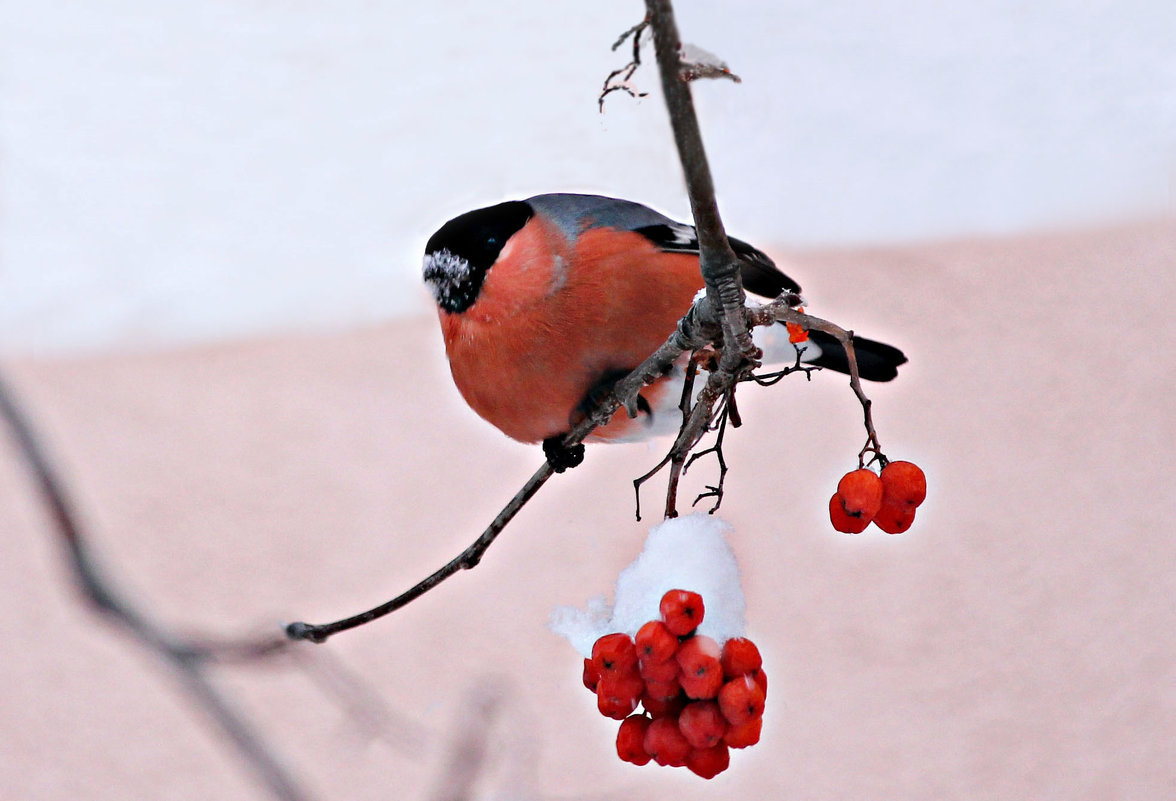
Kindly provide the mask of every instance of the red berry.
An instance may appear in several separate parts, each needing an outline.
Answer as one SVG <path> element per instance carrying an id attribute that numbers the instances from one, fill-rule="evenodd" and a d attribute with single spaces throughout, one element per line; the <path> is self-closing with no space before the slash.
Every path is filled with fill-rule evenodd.
<path id="1" fill-rule="evenodd" d="M 636 698 L 640 696 L 646 685 L 634 668 L 624 672 L 611 671 L 602 674 L 597 686 L 598 694 L 628 698 Z"/>
<path id="2" fill-rule="evenodd" d="M 624 672 L 637 666 L 637 656 L 633 640 L 625 633 L 614 633 L 602 636 L 594 643 L 592 651 L 592 660 L 602 675 L 607 672 L 616 671 Z"/>
<path id="3" fill-rule="evenodd" d="M 702 598 L 698 593 L 678 589 L 666 592 L 661 599 L 659 608 L 662 619 L 671 633 L 680 637 L 688 635 L 702 622 L 704 615 L 704 606 Z"/>
<path id="4" fill-rule="evenodd" d="M 645 736 L 651 722 L 649 718 L 643 715 L 631 715 L 622 721 L 617 734 L 616 745 L 617 753 L 621 760 L 637 765 L 645 765 L 652 759 L 644 747 Z"/>
<path id="5" fill-rule="evenodd" d="M 883 468 L 880 476 L 884 490 L 884 501 L 888 503 L 909 505 L 917 507 L 925 500 L 927 489 L 925 474 L 917 465 L 907 461 L 891 461 Z"/>
<path id="6" fill-rule="evenodd" d="M 837 488 L 837 494 L 841 496 L 843 509 L 849 517 L 862 518 L 868 521 L 873 517 L 882 503 L 883 495 L 883 483 L 877 474 L 868 469 L 863 468 L 847 473 L 840 481 Z"/>
<path id="7" fill-rule="evenodd" d="M 645 693 L 649 696 L 662 699 L 675 697 L 681 692 L 681 686 L 679 680 L 676 678 L 668 682 L 663 682 L 651 680 L 644 681 Z"/>
<path id="8" fill-rule="evenodd" d="M 758 669 L 762 666 L 762 658 L 756 645 L 750 640 L 746 638 L 731 638 L 724 643 L 720 660 L 725 678 L 733 678 Z"/>
<path id="9" fill-rule="evenodd" d="M 808 331 L 798 324 L 789 322 L 785 324 L 789 335 L 789 340 L 791 344 L 800 344 L 808 341 L 809 337 Z M 804 306 L 797 306 L 796 309 L 799 313 L 804 313 Z"/>
<path id="10" fill-rule="evenodd" d="M 687 756 L 686 766 L 695 774 L 705 779 L 710 779 L 729 768 L 730 760 L 728 747 L 725 743 L 721 742 L 714 746 L 704 749 L 693 749 Z"/>
<path id="11" fill-rule="evenodd" d="M 680 667 L 675 657 L 663 662 L 651 662 L 641 661 L 639 665 L 640 675 L 647 681 L 665 682 L 676 681 L 680 673 Z"/>
<path id="12" fill-rule="evenodd" d="M 689 697 L 699 699 L 714 698 L 722 684 L 722 666 L 719 658 L 721 651 L 717 643 L 711 638 L 704 635 L 697 635 L 681 644 L 676 657 L 683 673 L 679 679 L 683 689 Z"/>
<path id="13" fill-rule="evenodd" d="M 716 660 L 714 669 L 701 675 L 691 676 L 685 676 L 680 679 L 682 689 L 688 698 L 702 700 L 715 698 L 724 683 L 720 667 Z"/>
<path id="14" fill-rule="evenodd" d="M 740 726 L 755 718 L 762 717 L 765 703 L 765 695 L 751 675 L 732 679 L 723 686 L 718 695 L 718 703 L 723 716 L 734 726 Z"/>
<path id="15" fill-rule="evenodd" d="M 752 672 L 751 676 L 758 686 L 766 699 L 768 683 L 767 674 L 761 669 Z"/>
<path id="16" fill-rule="evenodd" d="M 887 502 L 882 505 L 872 522 L 883 531 L 892 534 L 898 534 L 903 533 L 909 529 L 913 523 L 915 517 L 916 509 L 915 505 L 895 504 Z"/>
<path id="17" fill-rule="evenodd" d="M 730 748 L 744 748 L 754 745 L 759 742 L 762 729 L 763 717 L 755 718 L 740 726 L 730 726 L 724 736 L 724 741 Z"/>
<path id="18" fill-rule="evenodd" d="M 641 702 L 646 712 L 654 719 L 665 717 L 677 717 L 688 701 L 680 692 L 674 696 L 665 698 L 654 698 L 647 693 L 642 695 Z"/>
<path id="19" fill-rule="evenodd" d="M 598 710 L 603 716 L 618 720 L 622 720 L 634 712 L 637 706 L 638 696 L 613 695 L 607 694 L 598 690 L 597 697 Z"/>
<path id="20" fill-rule="evenodd" d="M 595 692 L 600 678 L 600 673 L 590 658 L 585 658 L 582 678 L 584 686 L 590 691 Z"/>
<path id="21" fill-rule="evenodd" d="M 714 639 L 705 635 L 697 635 L 683 642 L 676 655 L 676 659 L 684 674 L 694 673 L 704 662 L 708 667 L 711 661 L 719 662 L 722 650 Z"/>
<path id="22" fill-rule="evenodd" d="M 635 645 L 640 661 L 665 662 L 673 657 L 678 647 L 677 637 L 669 630 L 665 623 L 659 620 L 651 620 L 642 626 L 638 631 L 635 637 Z"/>
<path id="23" fill-rule="evenodd" d="M 684 707 L 679 717 L 679 728 L 693 748 L 698 749 L 710 748 L 721 741 L 729 725 L 714 701 L 693 701 Z"/>
<path id="24" fill-rule="evenodd" d="M 841 496 L 835 492 L 830 501 L 829 510 L 831 522 L 835 530 L 845 533 L 855 534 L 860 533 L 869 525 L 871 519 L 850 516 L 845 510 Z"/>
<path id="25" fill-rule="evenodd" d="M 680 731 L 676 717 L 667 716 L 652 721 L 646 732 L 643 745 L 646 752 L 661 766 L 683 767 L 692 748 Z"/>

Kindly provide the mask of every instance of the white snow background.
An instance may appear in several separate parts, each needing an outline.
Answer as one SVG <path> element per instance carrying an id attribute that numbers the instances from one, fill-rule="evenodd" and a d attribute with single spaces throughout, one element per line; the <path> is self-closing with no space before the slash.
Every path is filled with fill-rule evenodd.
<path id="1" fill-rule="evenodd" d="M 732 526 L 721 519 L 703 512 L 664 521 L 651 529 L 641 553 L 617 578 L 612 602 L 601 596 L 589 600 L 585 608 L 559 607 L 553 611 L 549 625 L 555 633 L 565 637 L 582 656 L 590 658 L 594 641 L 606 634 L 621 632 L 634 636 L 647 621 L 659 619 L 660 600 L 667 591 L 677 589 L 692 591 L 703 597 L 704 617 L 696 632 L 712 638 L 720 645 L 731 638 L 744 636 L 746 608 L 736 557 L 725 539 Z"/>
<path id="2" fill-rule="evenodd" d="M 637 199 L 685 220 L 688 210 L 653 69 L 645 66 L 634 80 L 652 95 L 641 102 L 616 94 L 599 115 L 595 100 L 604 76 L 628 58 L 608 46 L 644 13 L 639 0 L 580 3 L 328 3 L 215 0 L 200 2 L 0 0 L 0 356 L 166 345 L 253 334 L 345 328 L 429 309 L 419 277 L 422 243 L 447 218 L 473 207 L 549 190 L 595 191 Z M 726 221 L 734 234 L 765 247 L 830 245 L 1002 232 L 1171 213 L 1176 155 L 1176 4 L 1162 0 L 998 0 L 970 5 L 907 0 L 875 5 L 836 0 L 706 2 L 678 0 L 683 37 L 724 59 L 745 82 L 696 83 L 696 93 Z"/>

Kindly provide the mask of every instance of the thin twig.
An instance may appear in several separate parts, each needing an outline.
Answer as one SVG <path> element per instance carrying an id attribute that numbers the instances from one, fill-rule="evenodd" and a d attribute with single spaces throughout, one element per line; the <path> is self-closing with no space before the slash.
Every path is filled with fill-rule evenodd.
<path id="1" fill-rule="evenodd" d="M 636 99 L 645 97 L 648 93 L 639 91 L 633 87 L 630 82 L 637 69 L 641 66 L 640 51 L 640 45 L 641 35 L 648 26 L 648 18 L 624 32 L 611 47 L 615 52 L 628 38 L 632 36 L 632 56 L 630 62 L 624 66 L 612 71 L 605 79 L 598 101 L 599 112 L 603 112 L 605 98 L 610 94 L 617 91 L 623 91 Z"/>
<path id="2" fill-rule="evenodd" d="M 199 706 L 217 725 L 273 796 L 284 801 L 299 801 L 308 797 L 277 759 L 246 719 L 211 682 L 205 669 L 209 659 L 218 655 L 229 657 L 251 651 L 255 656 L 281 649 L 272 638 L 250 644 L 240 642 L 213 644 L 176 637 L 151 621 L 122 596 L 98 566 L 89 549 L 88 542 L 62 480 L 54 468 L 39 438 L 4 377 L 0 374 L 0 414 L 11 431 L 50 513 L 56 530 L 67 551 L 69 565 L 82 596 L 94 611 L 116 624 L 173 668 L 184 687 Z"/>
<path id="3" fill-rule="evenodd" d="M 364 612 L 327 624 L 292 623 L 286 626 L 286 635 L 292 639 L 321 643 L 334 634 L 368 623 L 403 607 L 457 573 L 477 565 L 486 551 L 517 513 L 555 472 L 546 461 L 514 496 L 480 536 L 456 557 L 406 591 L 386 602 Z M 618 409 L 625 406 L 634 416 L 637 412 L 636 397 L 641 388 L 664 376 L 683 353 L 705 344 L 704 335 L 696 322 L 696 309 L 692 307 L 666 342 L 636 369 L 616 383 L 611 390 L 600 397 L 584 419 L 562 440 L 566 448 L 580 443 L 597 427 L 607 424 Z"/>
<path id="4" fill-rule="evenodd" d="M 746 309 L 746 314 L 749 324 L 753 326 L 771 325 L 778 322 L 793 323 L 807 330 L 819 330 L 836 338 L 845 349 L 849 368 L 850 385 L 863 409 L 863 421 L 867 436 L 865 444 L 859 453 L 859 466 L 866 466 L 866 454 L 872 454 L 870 461 L 878 460 L 886 463 L 872 418 L 872 403 L 863 390 L 853 342 L 853 332 L 842 328 L 831 322 L 796 310 L 789 302 L 790 298 L 782 298 L 763 305 Z"/>
<path id="5" fill-rule="evenodd" d="M 684 466 L 683 473 L 687 472 L 692 465 L 700 458 L 711 453 L 715 454 L 719 470 L 719 477 L 716 485 L 707 485 L 707 491 L 698 495 L 691 506 L 695 506 L 705 498 L 712 497 L 716 499 L 714 505 L 708 510 L 708 514 L 712 514 L 718 510 L 722 502 L 726 475 L 728 470 L 723 451 L 723 442 L 728 421 L 735 427 L 738 414 L 733 403 L 734 397 L 733 391 L 720 411 L 717 426 L 717 432 L 715 441 L 711 447 L 694 452 Z"/>
<path id="6" fill-rule="evenodd" d="M 286 635 L 292 639 L 322 643 L 334 634 L 365 624 L 397 610 L 419 597 L 459 571 L 473 568 L 479 563 L 484 553 L 513 518 L 539 489 L 555 472 L 549 463 L 545 462 L 507 504 L 481 535 L 456 557 L 409 589 L 389 601 L 362 613 L 327 624 L 290 623 L 286 628 Z"/>

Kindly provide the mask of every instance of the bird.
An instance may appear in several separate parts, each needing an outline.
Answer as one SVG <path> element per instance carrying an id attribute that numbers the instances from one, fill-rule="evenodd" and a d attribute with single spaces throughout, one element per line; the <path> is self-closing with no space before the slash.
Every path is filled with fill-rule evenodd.
<path id="1" fill-rule="evenodd" d="M 582 460 L 583 447 L 570 453 L 562 448 L 562 437 L 587 414 L 595 399 L 639 365 L 666 341 L 703 286 L 696 228 L 674 220 L 640 203 L 598 195 L 552 192 L 465 212 L 443 224 L 426 242 L 422 276 L 434 299 L 452 377 L 463 399 L 479 415 L 509 437 L 524 443 L 542 443 L 549 462 L 560 472 Z M 680 403 L 688 354 L 666 375 L 641 390 L 634 419 L 621 408 L 608 423 L 595 429 L 585 441 L 626 442 L 676 432 L 681 422 Z M 848 374 L 847 354 L 836 338 L 813 329 L 805 343 L 792 345 L 782 325 L 756 329 L 758 346 L 780 351 L 773 360 L 801 361 Z M 765 253 L 738 239 L 728 237 L 739 262 L 744 289 L 767 299 L 802 291 Z M 891 381 L 907 357 L 892 345 L 854 336 L 860 377 L 874 381 Z"/>

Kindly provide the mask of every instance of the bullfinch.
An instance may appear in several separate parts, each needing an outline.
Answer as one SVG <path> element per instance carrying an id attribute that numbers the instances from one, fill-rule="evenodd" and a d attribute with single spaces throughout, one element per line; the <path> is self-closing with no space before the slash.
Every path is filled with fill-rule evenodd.
<path id="1" fill-rule="evenodd" d="M 554 465 L 556 444 L 583 416 L 597 396 L 636 367 L 665 342 L 702 287 L 696 230 L 635 202 L 601 196 L 563 193 L 540 195 L 467 212 L 445 223 L 427 242 L 423 264 L 424 279 L 437 303 L 442 334 L 453 378 L 463 398 L 475 412 L 510 437 L 525 443 L 542 442 Z M 595 430 L 588 441 L 631 441 L 677 431 L 686 355 L 669 374 L 641 391 L 635 420 L 621 408 L 608 424 Z M 846 353 L 834 337 L 812 330 L 803 344 L 792 345 L 783 324 L 756 330 L 756 344 L 765 350 L 765 361 L 795 361 L 798 347 L 803 362 L 848 373 Z M 801 291 L 762 251 L 731 237 L 746 291 L 768 298 Z M 891 381 L 907 358 L 893 347 L 856 336 L 854 342 L 861 377 L 876 381 Z"/>

